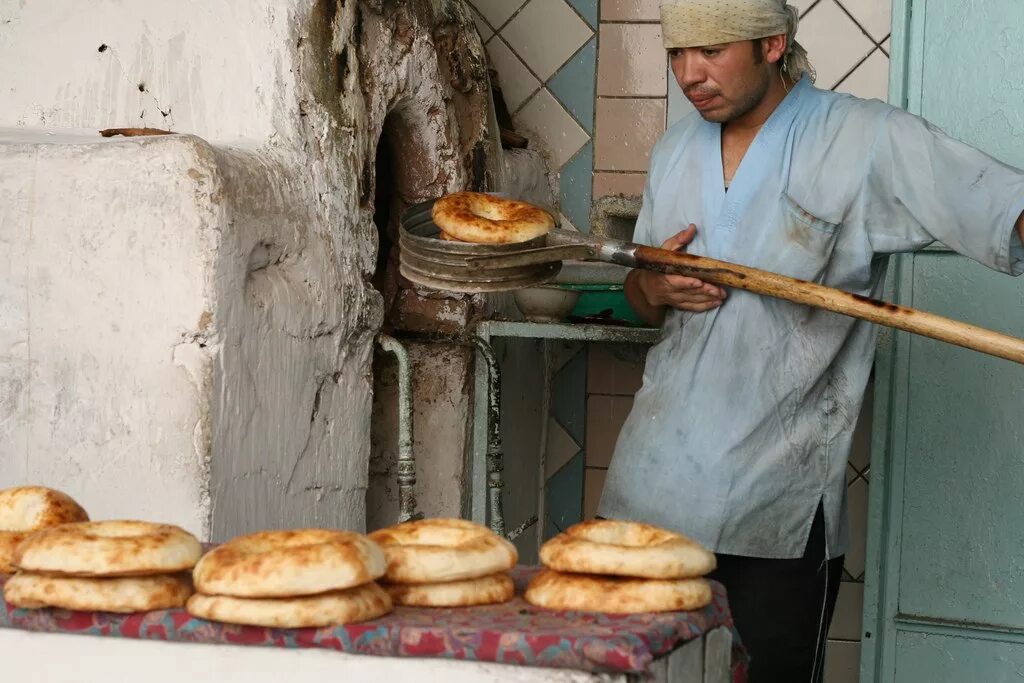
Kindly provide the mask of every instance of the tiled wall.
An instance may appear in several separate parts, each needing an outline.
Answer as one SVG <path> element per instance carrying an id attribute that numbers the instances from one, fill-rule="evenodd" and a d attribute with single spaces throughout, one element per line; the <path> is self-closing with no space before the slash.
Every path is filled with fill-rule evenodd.
<path id="1" fill-rule="evenodd" d="M 562 225 L 589 231 L 595 119 L 595 74 L 597 58 L 599 0 L 469 0 L 476 11 L 477 25 L 498 75 L 505 102 L 519 132 L 530 138 L 531 146 L 545 150 L 552 170 L 559 176 Z"/>
<path id="2" fill-rule="evenodd" d="M 562 219 L 585 232 L 589 230 L 591 201 L 612 194 L 638 195 L 642 191 L 650 149 L 666 127 L 691 110 L 668 71 L 659 28 L 659 0 L 470 0 L 516 125 L 534 144 L 548 151 L 552 167 L 559 175 Z M 550 347 L 554 368 L 548 438 L 545 536 L 594 514 L 611 451 L 640 381 L 642 364 L 620 348 L 557 343 Z M 888 92 L 890 0 L 789 0 L 802 11 L 798 39 L 807 48 L 817 73 L 817 86 L 885 100 Z M 829 647 L 826 683 L 850 683 L 857 680 L 866 539 L 870 420 L 862 418 L 847 473 L 852 542 Z"/>

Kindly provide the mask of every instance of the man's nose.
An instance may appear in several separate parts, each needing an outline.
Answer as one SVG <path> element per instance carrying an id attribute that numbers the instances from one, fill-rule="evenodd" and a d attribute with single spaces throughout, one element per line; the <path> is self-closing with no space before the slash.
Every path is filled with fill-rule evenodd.
<path id="1" fill-rule="evenodd" d="M 685 53 L 673 57 L 672 66 L 675 77 L 681 88 L 685 90 L 691 87 L 698 85 L 706 80 L 706 74 L 704 69 L 700 65 L 698 60 Z"/>

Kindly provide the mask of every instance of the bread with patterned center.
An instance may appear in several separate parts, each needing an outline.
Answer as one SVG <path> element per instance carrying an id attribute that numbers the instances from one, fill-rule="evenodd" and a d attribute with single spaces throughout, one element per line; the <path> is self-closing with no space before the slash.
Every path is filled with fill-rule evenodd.
<path id="1" fill-rule="evenodd" d="M 197 591 L 204 594 L 252 598 L 294 597 L 345 589 L 367 583 L 382 576 L 386 569 L 386 560 L 381 548 L 362 534 L 338 530 L 318 529 L 263 531 L 237 537 L 210 551 L 198 562 L 193 573 Z"/>
<path id="2" fill-rule="evenodd" d="M 698 610 L 706 606 L 712 601 L 712 591 L 709 583 L 704 579 L 658 580 L 562 573 L 550 570 L 542 570 L 529 584 L 524 596 L 527 602 L 545 609 L 626 614 Z"/>
<path id="3" fill-rule="evenodd" d="M 302 628 L 323 627 L 356 623 L 371 620 L 385 615 L 393 609 L 391 598 L 377 583 L 371 582 L 353 588 L 294 598 L 242 598 L 227 596 L 213 596 L 197 593 L 188 600 L 187 607 L 188 612 L 198 618 L 225 623 L 276 628 Z"/>
<path id="4" fill-rule="evenodd" d="M 4 586 L 4 599 L 9 605 L 30 609 L 52 607 L 72 610 L 126 613 L 144 612 L 184 607 L 192 592 L 192 583 L 187 573 L 137 577 L 90 578 L 57 576 L 20 572 L 8 580 Z"/>
<path id="5" fill-rule="evenodd" d="M 546 567 L 562 572 L 619 576 L 656 579 L 680 579 L 704 576 L 716 568 L 716 560 L 714 554 L 685 536 L 647 524 L 609 520 L 590 520 L 573 525 L 544 544 L 540 552 L 540 559 Z"/>
<path id="6" fill-rule="evenodd" d="M 369 536 L 384 549 L 387 559 L 386 582 L 395 584 L 443 583 L 478 578 L 506 571 L 515 566 L 518 556 L 515 546 L 486 527 L 466 520 L 440 518 L 412 521 L 372 532 Z"/>
<path id="7" fill-rule="evenodd" d="M 549 212 L 526 202 L 497 197 L 489 194 L 476 192 L 458 192 L 436 200 L 432 209 L 432 219 L 442 232 L 442 239 L 481 244 L 498 244 L 526 242 L 550 232 L 555 226 L 554 220 Z"/>
<path id="8" fill-rule="evenodd" d="M 500 573 L 479 578 L 441 583 L 423 584 L 387 584 L 383 585 L 396 605 L 423 607 L 463 607 L 505 603 L 512 599 L 515 593 L 514 581 L 506 574 Z"/>
<path id="9" fill-rule="evenodd" d="M 25 486 L 0 490 L 0 574 L 10 574 L 17 570 L 13 563 L 16 547 L 33 532 L 66 523 L 88 521 L 89 517 L 83 508 L 69 496 L 57 490 L 39 486 Z"/>
<path id="10" fill-rule="evenodd" d="M 87 577 L 140 576 L 173 573 L 192 569 L 201 554 L 201 546 L 194 536 L 177 526 L 130 520 L 111 520 L 66 524 L 36 532 L 21 543 L 15 553 L 14 564 L 24 571 Z"/>

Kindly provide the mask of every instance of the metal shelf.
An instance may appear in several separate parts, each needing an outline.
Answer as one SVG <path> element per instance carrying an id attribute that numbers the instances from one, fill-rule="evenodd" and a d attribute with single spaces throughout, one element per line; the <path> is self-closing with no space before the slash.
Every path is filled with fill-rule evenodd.
<path id="1" fill-rule="evenodd" d="M 497 337 L 507 337 L 600 342 L 613 342 L 651 344 L 657 343 L 660 338 L 660 329 L 654 328 L 587 324 L 522 322 L 498 320 L 489 320 L 478 323 L 477 330 L 478 335 L 485 339 Z"/>

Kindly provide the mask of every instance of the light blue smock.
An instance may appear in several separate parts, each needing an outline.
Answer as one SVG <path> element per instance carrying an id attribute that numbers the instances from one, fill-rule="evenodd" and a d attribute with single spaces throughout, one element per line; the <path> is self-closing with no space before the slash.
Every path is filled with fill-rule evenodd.
<path id="1" fill-rule="evenodd" d="M 877 326 L 844 316 L 734 289 L 723 306 L 707 313 L 668 312 L 661 341 L 649 352 L 642 386 L 618 440 L 597 514 L 605 517 L 643 521 L 686 533 L 716 552 L 766 558 L 801 557 L 817 506 L 823 501 L 829 558 L 846 553 L 845 471 L 853 434 L 875 354 Z M 694 222 L 699 228 L 689 252 L 762 269 L 877 298 L 881 295 L 888 253 L 917 250 L 937 241 L 995 270 L 1018 275 L 1024 272 L 1024 249 L 1013 226 L 1024 209 L 1024 173 L 950 138 L 924 120 L 882 103 L 817 89 L 806 78 L 796 85 L 757 134 L 726 193 L 721 162 L 721 126 L 692 114 L 670 128 L 655 147 L 635 234 L 636 242 L 656 246 Z"/>

